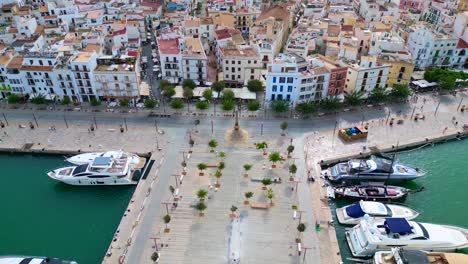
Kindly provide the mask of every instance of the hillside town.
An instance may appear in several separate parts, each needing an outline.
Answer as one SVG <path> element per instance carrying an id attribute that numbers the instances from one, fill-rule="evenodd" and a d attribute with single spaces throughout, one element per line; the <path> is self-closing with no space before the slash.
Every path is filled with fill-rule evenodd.
<path id="1" fill-rule="evenodd" d="M 177 98 L 201 98 L 204 90 L 212 88 L 217 93 L 225 87 L 233 90 L 236 98 L 262 100 L 264 105 L 276 100 L 285 101 L 292 107 L 304 102 L 343 101 L 347 95 L 367 98 L 376 90 L 390 90 L 397 85 L 411 85 L 413 81 L 423 88 L 433 88 L 438 82 L 425 81 L 418 72 L 435 68 L 457 70 L 466 69 L 468 64 L 468 5 L 466 1 L 454 0 L 402 0 L 256 1 L 142 1 L 120 0 L 98 1 L 47 0 L 43 1 L 17 0 L 2 0 L 0 15 L 0 97 L 14 101 L 40 99 L 49 101 L 79 104 L 90 102 L 94 104 L 120 102 L 131 107 L 146 101 L 176 98 L 174 108 L 181 106 Z M 192 94 L 182 92 L 186 87 L 202 89 L 200 93 Z M 452 89 L 461 80 L 449 80 Z M 199 104 L 201 110 L 207 105 Z"/>

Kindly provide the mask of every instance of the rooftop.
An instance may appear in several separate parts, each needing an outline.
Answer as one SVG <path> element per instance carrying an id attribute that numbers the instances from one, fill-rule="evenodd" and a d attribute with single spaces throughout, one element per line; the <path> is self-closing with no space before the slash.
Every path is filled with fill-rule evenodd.
<path id="1" fill-rule="evenodd" d="M 257 57 L 258 55 L 255 49 L 251 48 L 251 47 L 240 49 L 236 47 L 232 47 L 230 48 L 221 48 L 221 53 L 222 53 L 224 58 L 229 57 Z"/>
<path id="2" fill-rule="evenodd" d="M 158 42 L 159 50 L 160 54 L 166 54 L 168 55 L 173 54 L 171 55 L 179 54 L 180 50 L 179 49 L 179 40 L 178 38 L 166 39 L 158 38 Z"/>

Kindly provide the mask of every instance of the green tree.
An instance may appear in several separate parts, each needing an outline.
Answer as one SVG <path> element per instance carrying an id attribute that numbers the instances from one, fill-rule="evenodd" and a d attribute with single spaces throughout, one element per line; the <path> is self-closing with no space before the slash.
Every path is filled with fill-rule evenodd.
<path id="1" fill-rule="evenodd" d="M 453 90 L 455 87 L 456 82 L 454 77 L 452 76 L 446 76 L 441 78 L 438 83 L 441 90 Z"/>
<path id="2" fill-rule="evenodd" d="M 172 87 L 172 85 L 169 81 L 165 80 L 161 80 L 160 82 L 160 86 L 161 90 L 164 90 L 168 87 Z"/>
<path id="3" fill-rule="evenodd" d="M 218 169 L 220 170 L 223 170 L 225 167 L 225 163 L 226 162 L 222 161 L 220 162 L 219 163 Z"/>
<path id="4" fill-rule="evenodd" d="M 266 148 L 268 148 L 268 144 L 264 141 L 262 142 L 260 142 L 255 144 L 256 148 L 257 149 L 261 149 L 263 152 L 263 154 L 266 154 Z"/>
<path id="5" fill-rule="evenodd" d="M 297 104 L 296 107 L 296 111 L 305 116 L 309 115 L 316 112 L 317 110 L 317 105 L 315 102 L 311 101 L 306 101 L 308 102 L 302 102 Z"/>
<path id="6" fill-rule="evenodd" d="M 216 186 L 220 187 L 218 186 L 220 186 L 219 181 L 219 180 L 222 176 L 222 172 L 220 170 L 216 170 L 215 174 L 214 175 L 216 179 Z"/>
<path id="7" fill-rule="evenodd" d="M 272 184 L 272 180 L 269 178 L 263 178 L 262 180 L 262 184 L 264 185 L 263 189 L 266 189 L 268 185 Z"/>
<path id="8" fill-rule="evenodd" d="M 289 102 L 284 100 L 275 100 L 270 103 L 270 106 L 273 111 L 277 113 L 283 113 L 288 111 L 289 109 Z"/>
<path id="9" fill-rule="evenodd" d="M 203 211 L 207 209 L 207 206 L 204 204 L 206 203 L 200 202 L 194 207 L 199 211 L 199 215 L 202 216 L 203 216 Z"/>
<path id="10" fill-rule="evenodd" d="M 249 91 L 254 92 L 262 92 L 263 90 L 263 85 L 261 81 L 259 80 L 249 80 L 247 84 L 247 87 Z"/>
<path id="11" fill-rule="evenodd" d="M 297 227 L 298 233 L 299 231 L 298 237 L 299 235 L 298 239 L 299 241 L 302 236 L 302 234 L 306 229 L 306 227 L 304 223 L 299 223 Z"/>
<path id="12" fill-rule="evenodd" d="M 212 89 L 213 90 L 217 92 L 218 94 L 218 99 L 222 90 L 223 91 L 225 87 L 225 82 L 223 81 L 217 81 L 219 82 L 214 82 L 211 87 Z"/>
<path id="13" fill-rule="evenodd" d="M 167 98 L 168 98 L 168 99 L 173 97 L 176 93 L 175 89 L 173 88 L 175 87 L 169 86 L 168 87 L 162 90 L 162 95 Z"/>
<path id="14" fill-rule="evenodd" d="M 288 155 L 291 155 L 292 151 L 293 152 L 295 148 L 293 145 L 289 145 L 287 148 L 287 151 Z"/>
<path id="15" fill-rule="evenodd" d="M 184 106 L 184 104 L 182 100 L 177 98 L 176 98 L 172 100 L 171 99 L 170 106 L 172 108 L 178 110 L 183 108 Z"/>
<path id="16" fill-rule="evenodd" d="M 69 96 L 64 96 L 61 103 L 63 104 L 61 105 L 69 105 L 71 102 L 71 100 Z"/>
<path id="17" fill-rule="evenodd" d="M 338 97 L 334 96 L 335 97 L 328 97 L 324 99 L 320 102 L 320 104 L 323 108 L 327 110 L 334 111 L 338 110 L 341 106 L 342 105 Z"/>
<path id="18" fill-rule="evenodd" d="M 196 108 L 200 110 L 205 110 L 209 108 L 209 105 L 208 101 L 197 101 L 195 104 Z"/>
<path id="19" fill-rule="evenodd" d="M 297 166 L 295 164 L 291 164 L 289 167 L 289 171 L 291 174 L 295 174 L 297 171 Z"/>
<path id="20" fill-rule="evenodd" d="M 189 109 L 190 103 L 191 98 L 192 100 L 193 94 L 193 90 L 187 87 L 185 89 L 184 87 L 183 93 L 183 97 L 186 99 L 187 103 L 187 108 L 188 106 L 187 110 L 190 111 L 190 107 Z"/>
<path id="21" fill-rule="evenodd" d="M 288 127 L 288 123 L 285 121 L 283 121 L 280 125 L 280 127 L 282 131 L 283 135 Z"/>
<path id="22" fill-rule="evenodd" d="M 274 193 L 272 189 L 273 188 L 269 188 L 267 192 L 267 197 L 270 201 L 270 204 L 273 204 L 273 199 L 275 196 L 274 197 Z"/>
<path id="23" fill-rule="evenodd" d="M 18 95 L 11 93 L 10 95 L 9 93 L 7 100 L 9 104 L 14 104 L 19 102 L 20 101 L 20 97 Z"/>
<path id="24" fill-rule="evenodd" d="M 193 80 L 189 79 L 185 79 L 182 83 L 182 87 L 185 89 L 186 88 L 188 88 L 192 90 L 196 88 L 196 84 Z"/>
<path id="25" fill-rule="evenodd" d="M 362 104 L 364 100 L 364 95 L 366 94 L 362 91 L 357 91 L 355 90 L 345 95 L 345 103 L 351 106 L 358 106 Z"/>
<path id="26" fill-rule="evenodd" d="M 200 201 L 204 199 L 205 199 L 208 194 L 208 191 L 204 189 L 199 189 L 196 194 L 197 196 L 200 200 Z"/>
<path id="27" fill-rule="evenodd" d="M 152 109 L 156 107 L 157 103 L 157 101 L 153 99 L 146 99 L 144 102 L 144 104 L 145 108 L 150 109 Z"/>
<path id="28" fill-rule="evenodd" d="M 231 213 L 233 214 L 237 211 L 238 207 L 237 207 L 233 205 L 232 205 L 230 209 Z"/>
<path id="29" fill-rule="evenodd" d="M 214 152 L 214 149 L 218 146 L 218 142 L 214 139 L 213 139 L 208 142 L 208 146 L 211 148 L 211 152 Z"/>
<path id="30" fill-rule="evenodd" d="M 200 171 L 200 176 L 203 176 L 204 174 L 204 170 L 207 169 L 207 165 L 204 163 L 199 163 L 197 166 L 197 167 Z"/>
<path id="31" fill-rule="evenodd" d="M 395 84 L 392 89 L 391 94 L 394 98 L 401 99 L 405 99 L 410 96 L 412 92 L 408 85 L 404 84 Z"/>
<path id="32" fill-rule="evenodd" d="M 250 198 L 252 198 L 254 194 L 254 193 L 250 191 L 248 192 L 247 192 L 244 194 L 246 199 L 246 203 L 248 204 Z"/>
<path id="33" fill-rule="evenodd" d="M 163 218 L 166 228 L 167 230 L 168 228 L 168 224 L 169 224 L 171 220 L 171 216 L 167 214 L 167 216 L 166 214 Z"/>
<path id="34" fill-rule="evenodd" d="M 269 162 L 270 160 L 273 164 L 273 167 L 276 167 L 276 162 L 278 162 L 282 160 L 281 156 L 279 152 L 272 152 L 269 156 Z"/>
<path id="35" fill-rule="evenodd" d="M 222 109 L 225 111 L 232 111 L 235 107 L 235 102 L 233 100 L 229 99 L 224 99 L 222 103 Z"/>
<path id="36" fill-rule="evenodd" d="M 208 89 L 207 89 L 205 90 L 204 90 L 203 94 L 202 94 L 204 98 L 208 101 L 212 101 L 211 100 L 213 96 L 212 90 Z"/>
<path id="37" fill-rule="evenodd" d="M 253 111 L 258 111 L 260 107 L 260 102 L 259 102 L 256 100 L 252 100 L 248 101 L 247 105 L 247 109 L 250 111 L 255 112 Z"/>
<path id="38" fill-rule="evenodd" d="M 244 175 L 247 177 L 248 177 L 248 171 L 251 170 L 252 166 L 251 164 L 244 164 L 243 169 L 244 167 L 245 173 Z"/>
<path id="39" fill-rule="evenodd" d="M 159 260 L 159 253 L 157 252 L 153 252 L 151 256 L 151 260 L 154 262 L 157 262 L 155 261 Z"/>
<path id="40" fill-rule="evenodd" d="M 42 94 L 37 94 L 37 96 L 31 99 L 31 102 L 35 104 L 44 104 L 46 103 L 46 99 L 44 95 Z"/>
<path id="41" fill-rule="evenodd" d="M 222 92 L 222 96 L 223 100 L 233 100 L 235 99 L 235 95 L 233 91 L 231 90 L 225 90 Z"/>
<path id="42" fill-rule="evenodd" d="M 220 159 L 223 160 L 224 160 L 226 156 L 226 153 L 224 151 L 220 151 L 219 153 L 218 151 L 218 157 L 222 158 Z"/>
<path id="43" fill-rule="evenodd" d="M 369 96 L 369 100 L 374 103 L 382 103 L 387 101 L 389 96 L 389 95 L 385 89 L 380 87 L 373 89 L 370 95 Z"/>
<path id="44" fill-rule="evenodd" d="M 119 105 L 122 107 L 128 107 L 130 103 L 129 99 L 122 99 L 120 100 L 119 101 Z"/>
<path id="45" fill-rule="evenodd" d="M 96 98 L 92 98 L 90 101 L 91 106 L 97 106 L 101 105 L 101 101 L 97 100 Z"/>

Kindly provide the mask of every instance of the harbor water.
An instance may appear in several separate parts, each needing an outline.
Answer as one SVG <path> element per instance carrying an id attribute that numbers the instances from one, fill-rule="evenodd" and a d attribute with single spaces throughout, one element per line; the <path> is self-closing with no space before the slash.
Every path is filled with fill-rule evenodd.
<path id="1" fill-rule="evenodd" d="M 467 201 L 468 173 L 468 162 L 467 158 L 468 150 L 468 138 L 460 141 L 456 140 L 444 143 L 403 152 L 397 155 L 397 160 L 402 163 L 412 165 L 423 169 L 428 172 L 426 177 L 401 185 L 407 188 L 415 190 L 424 187 L 423 191 L 410 194 L 403 204 L 409 207 L 417 210 L 422 214 L 414 221 L 454 225 L 468 228 L 468 205 Z M 341 252 L 344 263 L 354 263 L 345 259 L 351 256 L 344 234 L 346 226 L 339 225 L 335 219 L 337 234 Z M 342 200 L 336 200 L 336 206 L 340 207 L 351 203 Z M 460 251 L 468 254 L 468 249 Z"/>
<path id="2" fill-rule="evenodd" d="M 67 164 L 61 156 L 40 155 L 0 154 L 2 184 L 0 186 L 0 197 L 2 201 L 0 223 L 0 255 L 27 255 L 57 257 L 69 260 L 75 260 L 81 264 L 100 264 L 104 255 L 135 188 L 128 186 L 71 186 L 52 180 L 46 175 L 47 171 Z"/>

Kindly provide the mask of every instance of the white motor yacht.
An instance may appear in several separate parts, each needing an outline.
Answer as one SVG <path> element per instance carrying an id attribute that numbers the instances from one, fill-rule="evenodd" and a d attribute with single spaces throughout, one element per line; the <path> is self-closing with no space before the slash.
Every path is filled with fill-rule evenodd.
<path id="1" fill-rule="evenodd" d="M 56 258 L 52 258 L 35 256 L 34 257 L 30 256 L 20 256 L 12 255 L 10 256 L 0 256 L 0 264 L 78 264 L 77 262 L 73 261 L 67 261 Z"/>
<path id="2" fill-rule="evenodd" d="M 389 217 L 395 217 L 404 218 L 408 220 L 411 220 L 417 217 L 419 214 L 418 212 L 405 206 L 392 204 L 387 204 L 379 202 L 369 201 L 362 201 L 362 200 L 356 203 L 336 209 L 336 213 L 339 224 L 350 225 L 354 225 L 359 224 L 360 220 L 366 215 L 368 215 L 376 219 L 381 219 Z"/>
<path id="3" fill-rule="evenodd" d="M 460 253 L 451 253 L 433 252 L 429 252 L 418 250 L 406 250 L 399 248 L 392 248 L 392 251 L 380 251 L 375 253 L 374 260 L 374 264 L 413 264 L 411 263 L 419 264 L 468 264 L 468 255 Z"/>
<path id="4" fill-rule="evenodd" d="M 63 167 L 58 169 L 53 170 L 47 173 L 50 178 L 72 185 L 133 185 L 138 183 L 140 172 L 131 162 L 131 158 L 127 157 L 114 158 L 108 157 L 96 157 L 89 163 L 76 166 Z"/>
<path id="5" fill-rule="evenodd" d="M 89 164 L 93 160 L 98 157 L 107 157 L 120 159 L 123 158 L 128 158 L 133 166 L 137 168 L 142 168 L 145 163 L 145 159 L 140 157 L 137 155 L 129 152 L 125 152 L 121 150 L 116 151 L 98 152 L 85 153 L 73 156 L 66 159 L 67 162 L 77 165 Z"/>
<path id="6" fill-rule="evenodd" d="M 424 223 L 409 221 L 403 218 L 387 218 L 383 220 L 374 220 L 369 217 L 364 217 L 359 224 L 355 226 L 346 232 L 346 238 L 353 257 L 371 257 L 378 251 L 390 250 L 393 247 L 400 247 L 406 249 L 449 252 L 468 247 L 468 230 L 453 226 Z"/>
<path id="7" fill-rule="evenodd" d="M 415 168 L 395 162 L 391 163 L 382 159 L 370 159 L 366 160 L 358 159 L 352 159 L 347 162 L 339 163 L 332 167 L 322 171 L 322 175 L 329 180 L 333 182 L 340 182 L 345 181 L 349 182 L 356 181 L 375 181 L 398 182 L 417 179 L 425 176 L 426 172 L 418 168 Z"/>

